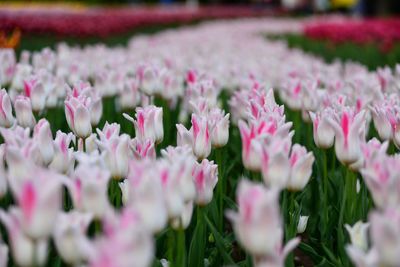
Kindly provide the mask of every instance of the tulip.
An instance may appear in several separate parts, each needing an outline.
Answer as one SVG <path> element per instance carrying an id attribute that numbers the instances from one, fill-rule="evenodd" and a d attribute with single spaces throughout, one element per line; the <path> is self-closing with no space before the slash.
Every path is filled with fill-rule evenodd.
<path id="1" fill-rule="evenodd" d="M 81 138 L 87 138 L 91 134 L 92 130 L 91 120 L 90 115 L 90 111 L 87 103 L 91 101 L 87 98 L 82 97 L 78 98 L 70 97 L 65 101 L 65 111 L 67 122 L 70 128 L 74 133 L 77 136 Z"/>
<path id="2" fill-rule="evenodd" d="M 24 91 L 26 96 L 31 99 L 32 107 L 33 111 L 38 112 L 43 110 L 45 106 L 46 100 L 46 93 L 42 83 L 38 79 L 38 77 L 31 77 L 30 79 L 24 80 Z"/>
<path id="3" fill-rule="evenodd" d="M 208 204 L 212 200 L 213 194 L 213 190 L 216 185 L 218 181 L 218 167 L 213 161 L 209 161 L 206 159 L 202 159 L 201 163 L 197 163 L 193 170 L 193 177 L 196 189 L 196 201 L 195 199 L 196 204 L 203 206 Z"/>
<path id="4" fill-rule="evenodd" d="M 370 251 L 366 252 L 362 250 L 356 246 L 352 245 L 347 245 L 346 247 L 346 251 L 352 261 L 356 267 L 374 267 L 379 265 L 378 253 L 377 253 L 376 249 L 371 249 Z"/>
<path id="5" fill-rule="evenodd" d="M 208 123 L 207 118 L 198 116 L 199 115 L 193 114 L 192 115 L 191 123 L 192 121 L 193 144 L 192 142 L 193 153 L 200 159 L 206 158 L 211 152 L 211 140 L 210 131 Z"/>
<path id="6" fill-rule="evenodd" d="M 29 237 L 25 235 L 19 220 L 17 213 L 18 211 L 12 208 L 7 214 L 4 210 L 0 210 L 0 220 L 8 231 L 11 250 L 11 254 L 14 261 L 18 266 L 24 267 L 28 267 L 38 265 L 43 265 L 46 261 L 47 257 L 48 243 L 46 239 L 40 240 L 35 241 Z"/>
<path id="7" fill-rule="evenodd" d="M 226 145 L 228 141 L 229 137 L 229 120 L 230 114 L 226 114 L 224 117 L 224 113 L 221 109 L 215 108 L 210 113 L 208 117 L 210 122 L 212 131 L 211 132 L 211 144 L 215 147 L 221 147 Z"/>
<path id="8" fill-rule="evenodd" d="M 291 141 L 292 136 L 290 135 L 282 139 L 280 138 L 273 138 L 267 142 L 263 143 L 262 153 L 261 157 L 262 161 L 262 165 L 261 167 L 263 179 L 268 186 L 282 189 L 286 187 L 289 179 L 291 169 L 289 159 L 289 152 Z"/>
<path id="9" fill-rule="evenodd" d="M 71 133 L 67 134 L 57 130 L 56 137 L 54 143 L 55 150 L 54 157 L 49 166 L 49 168 L 56 171 L 60 173 L 66 174 L 70 173 L 74 166 L 75 160 L 73 153 L 73 148 L 69 148 L 71 141 L 75 142 L 75 136 Z"/>
<path id="10" fill-rule="evenodd" d="M 344 164 L 350 164 L 356 162 L 361 156 L 361 140 L 360 133 L 362 133 L 365 127 L 365 112 L 363 111 L 355 114 L 350 110 L 344 109 L 337 121 L 330 118 L 328 121 L 331 126 L 335 132 L 335 150 L 337 158 Z"/>
<path id="11" fill-rule="evenodd" d="M 93 217 L 89 214 L 80 213 L 76 211 L 73 211 L 68 213 L 60 213 L 56 221 L 55 227 L 53 235 L 55 245 L 58 252 L 62 259 L 67 263 L 75 266 L 82 263 L 86 258 L 86 257 L 80 248 L 80 242 L 84 237 L 88 228 L 89 224 Z"/>
<path id="12" fill-rule="evenodd" d="M 8 128 L 12 126 L 14 124 L 15 118 L 13 117 L 12 110 L 11 101 L 5 89 L 1 89 L 0 92 L 0 126 Z"/>
<path id="13" fill-rule="evenodd" d="M 149 231 L 155 233 L 160 231 L 163 229 L 167 222 L 168 215 L 162 187 L 161 178 L 157 168 L 154 167 L 154 162 L 147 160 L 143 160 L 141 161 L 131 161 L 129 167 L 129 173 L 127 179 L 129 183 L 128 189 L 124 192 L 129 194 L 122 197 L 127 199 L 127 206 L 132 208 L 137 211 L 145 226 Z"/>
<path id="14" fill-rule="evenodd" d="M 19 125 L 25 128 L 33 128 L 36 123 L 35 117 L 34 116 L 32 112 L 31 100 L 27 97 L 20 95 L 18 95 L 14 103 L 14 105 L 17 121 Z"/>
<path id="15" fill-rule="evenodd" d="M 256 261 L 278 262 L 283 261 L 286 256 L 297 244 L 299 240 L 295 239 L 288 243 L 286 247 L 282 249 L 283 229 L 278 201 L 279 191 L 275 189 L 266 189 L 263 185 L 254 183 L 247 180 L 242 179 L 239 184 L 237 192 L 238 213 L 231 211 L 227 213 L 228 218 L 232 221 L 235 234 L 241 244 L 249 253 L 255 257 Z M 284 266 L 279 264 L 275 266 Z"/>
<path id="16" fill-rule="evenodd" d="M 110 208 L 110 204 L 108 198 L 108 184 L 110 177 L 109 171 L 97 166 L 84 161 L 84 163 L 79 164 L 72 175 L 71 179 L 64 180 L 69 191 L 75 207 L 77 210 L 93 214 L 94 218 L 98 219 L 105 215 Z"/>
<path id="17" fill-rule="evenodd" d="M 9 180 L 11 189 L 19 208 L 17 215 L 22 229 L 26 234 L 28 236 L 34 239 L 40 239 L 47 238 L 52 232 L 54 225 L 54 221 L 61 208 L 62 201 L 61 186 L 62 177 L 50 171 L 28 164 L 25 165 L 29 173 L 25 173 L 25 178 L 18 178 L 13 175 Z"/>
<path id="18" fill-rule="evenodd" d="M 291 190 L 299 191 L 303 189 L 306 185 L 311 177 L 312 171 L 312 166 L 315 159 L 312 152 L 307 152 L 305 148 L 297 144 L 295 144 L 292 149 L 289 161 L 290 161 L 291 171 L 288 182 L 288 188 Z"/>
<path id="19" fill-rule="evenodd" d="M 332 112 L 327 109 L 325 109 L 325 110 L 316 114 L 312 112 L 309 113 L 312 121 L 313 123 L 313 133 L 314 141 L 317 147 L 325 149 L 329 148 L 333 145 L 334 141 L 335 133 L 328 121 L 328 118 Z"/>
<path id="20" fill-rule="evenodd" d="M 145 225 L 140 219 L 140 217 L 135 210 L 130 210 L 124 209 L 120 215 L 112 215 L 113 218 L 106 218 L 105 223 L 104 221 L 106 236 L 96 239 L 89 255 L 89 267 L 96 267 L 101 266 L 108 267 L 116 266 L 121 267 L 143 267 L 150 266 L 153 261 L 154 253 L 154 242 L 151 233 L 147 232 Z"/>
<path id="21" fill-rule="evenodd" d="M 130 145 L 131 148 L 136 159 L 145 159 L 143 158 L 155 159 L 156 157 L 155 145 L 154 142 L 149 139 L 142 141 L 135 137 L 135 138 L 131 140 Z"/>
<path id="22" fill-rule="evenodd" d="M 33 137 L 34 141 L 37 143 L 39 151 L 40 151 L 41 159 L 44 165 L 48 165 L 53 160 L 54 154 L 54 147 L 52 135 L 49 122 L 45 119 L 40 119 L 34 128 Z"/>
<path id="23" fill-rule="evenodd" d="M 383 140 L 390 140 L 392 136 L 392 127 L 391 123 L 390 118 L 388 115 L 388 111 L 381 107 L 375 106 L 371 109 L 371 111 L 374 125 L 376 130 L 377 130 L 379 137 Z"/>
<path id="24" fill-rule="evenodd" d="M 192 174 L 194 168 L 196 163 L 196 160 L 189 146 L 181 146 L 173 147 L 169 146 L 164 150 L 160 150 L 163 157 L 167 159 L 171 167 L 171 175 L 175 175 L 179 183 L 180 192 L 182 195 L 185 202 L 193 201 L 196 196 L 196 189 Z"/>
<path id="25" fill-rule="evenodd" d="M 388 209 L 382 213 L 375 211 L 370 214 L 371 234 L 371 242 L 376 249 L 379 259 L 379 266 L 398 266 L 398 257 L 400 250 L 400 234 L 398 230 L 400 220 L 400 214 L 398 210 Z"/>
<path id="26" fill-rule="evenodd" d="M 122 115 L 129 121 L 133 122 L 135 129 L 136 136 L 139 140 L 144 141 L 142 140 L 148 139 L 152 140 L 157 143 L 160 143 L 163 139 L 164 134 L 163 127 L 163 109 L 155 106 L 147 106 L 143 108 L 136 108 L 136 120 L 132 118 L 132 117 L 125 113 Z"/>
<path id="27" fill-rule="evenodd" d="M 308 220 L 309 218 L 309 216 L 300 216 L 299 221 L 297 227 L 297 233 L 300 234 L 304 233 L 306 229 Z"/>
<path id="28" fill-rule="evenodd" d="M 102 142 L 105 142 L 114 138 L 118 138 L 120 134 L 120 126 L 118 123 L 114 123 L 108 124 L 110 123 L 106 122 L 103 128 L 103 130 L 97 129 L 96 130 L 100 138 L 101 143 Z"/>
<path id="29" fill-rule="evenodd" d="M 100 146 L 103 146 L 103 153 L 106 165 L 108 169 L 111 173 L 111 176 L 115 179 L 121 179 L 126 177 L 128 173 L 129 152 L 130 148 L 129 145 L 130 139 L 128 135 L 124 134 L 119 137 L 115 137 L 107 141 L 102 143 L 100 141 Z"/>
<path id="30" fill-rule="evenodd" d="M 358 221 L 352 226 L 346 224 L 345 227 L 349 234 L 352 245 L 364 251 L 366 251 L 368 247 L 367 232 L 369 227 L 369 223 L 363 223 L 362 221 Z"/>
<path id="31" fill-rule="evenodd" d="M 140 102 L 139 81 L 136 79 L 128 79 L 124 84 L 123 88 L 119 93 L 119 104 L 122 110 L 133 108 L 135 108 Z"/>

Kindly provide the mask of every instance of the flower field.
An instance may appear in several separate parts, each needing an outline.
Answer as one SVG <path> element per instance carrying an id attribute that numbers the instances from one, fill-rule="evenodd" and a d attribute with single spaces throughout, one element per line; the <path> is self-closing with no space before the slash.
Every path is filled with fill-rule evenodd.
<path id="1" fill-rule="evenodd" d="M 1 227 L 0 266 L 86 266 L 90 267 L 203 266 L 248 266 L 265 267 L 296 266 L 356 266 L 361 267 L 400 266 L 400 158 L 397 151 L 400 146 L 400 64 L 394 67 L 382 66 L 373 70 L 357 62 L 334 61 L 329 64 L 321 58 L 290 47 L 285 41 L 265 39 L 265 35 L 302 33 L 305 21 L 292 19 L 254 18 L 206 22 L 193 26 L 167 30 L 151 35 L 138 35 L 130 39 L 127 46 L 108 47 L 102 44 L 79 47 L 62 43 L 35 52 L 23 51 L 19 56 L 11 49 L 0 49 L 0 105 L 0 223 Z"/>

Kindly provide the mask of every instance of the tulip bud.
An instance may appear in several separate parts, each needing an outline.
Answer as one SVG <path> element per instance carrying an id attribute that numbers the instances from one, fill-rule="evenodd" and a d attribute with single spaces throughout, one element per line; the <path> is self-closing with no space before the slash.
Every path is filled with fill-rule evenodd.
<path id="1" fill-rule="evenodd" d="M 310 216 L 300 216 L 299 221 L 297 227 L 297 233 L 300 234 L 304 233 L 305 229 L 306 231 L 307 224 L 309 217 Z"/>
<path id="2" fill-rule="evenodd" d="M 0 90 L 0 126 L 8 128 L 12 126 L 14 123 L 15 119 L 12 114 L 12 110 L 11 101 L 5 89 L 1 89 L 3 90 Z"/>

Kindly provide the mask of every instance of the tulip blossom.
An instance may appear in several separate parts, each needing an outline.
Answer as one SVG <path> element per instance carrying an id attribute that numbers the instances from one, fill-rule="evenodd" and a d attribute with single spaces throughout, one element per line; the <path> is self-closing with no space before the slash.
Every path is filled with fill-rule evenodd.
<path id="1" fill-rule="evenodd" d="M 25 128 L 33 128 L 36 123 L 36 121 L 32 111 L 32 107 L 31 102 L 29 98 L 22 95 L 18 95 L 14 103 L 15 112 L 17 121 L 17 123 L 21 126 Z"/>
<path id="2" fill-rule="evenodd" d="M 147 160 L 141 161 L 131 161 L 129 167 L 129 173 L 127 179 L 124 183 L 127 183 L 125 190 L 122 190 L 123 196 L 126 200 L 126 205 L 136 210 L 143 222 L 146 228 L 150 231 L 154 233 L 161 231 L 167 223 L 168 214 L 167 213 L 167 209 L 163 193 L 162 182 L 162 177 L 161 177 L 157 167 L 154 167 L 154 162 Z"/>
<path id="3" fill-rule="evenodd" d="M 148 106 L 143 108 L 136 108 L 136 120 L 127 114 L 125 113 L 123 114 L 125 118 L 133 123 L 135 128 L 136 137 L 140 140 L 150 139 L 159 144 L 163 139 L 164 135 L 163 124 L 163 112 L 162 108 L 159 108 L 155 106 Z"/>
<path id="4" fill-rule="evenodd" d="M 54 156 L 50 164 L 49 163 L 49 168 L 61 173 L 67 174 L 70 173 L 74 166 L 75 159 L 73 155 L 73 148 L 70 148 L 71 141 L 75 143 L 75 136 L 71 133 L 67 134 L 57 130 L 55 141 L 54 139 L 54 150 L 55 148 Z"/>
<path id="5" fill-rule="evenodd" d="M 203 159 L 209 156 L 211 152 L 211 132 L 207 117 L 203 115 L 192 114 L 191 123 L 192 121 L 192 127 L 188 131 L 182 124 L 177 124 L 176 126 L 178 130 L 177 135 L 177 142 L 178 146 L 182 146 L 187 145 L 191 146 L 194 154 L 198 159 Z"/>
<path id="6" fill-rule="evenodd" d="M 149 139 L 141 141 L 136 137 L 130 141 L 130 146 L 133 152 L 135 158 L 140 159 L 148 158 L 153 159 L 157 158 L 156 157 L 155 145 L 153 141 Z"/>
<path id="7" fill-rule="evenodd" d="M 39 79 L 40 78 L 32 76 L 30 79 L 24 80 L 24 90 L 25 96 L 26 96 L 31 99 L 32 107 L 33 111 L 38 112 L 43 110 L 45 106 L 46 100 L 46 93 L 43 85 Z"/>
<path id="8" fill-rule="evenodd" d="M 351 241 L 352 245 L 364 251 L 366 251 L 368 247 L 367 232 L 369 227 L 369 223 L 364 223 L 361 221 L 359 221 L 352 226 L 351 226 L 347 224 L 345 226 L 346 229 L 349 234 Z"/>
<path id="9" fill-rule="evenodd" d="M 333 129 L 329 123 L 328 120 L 332 113 L 333 112 L 328 109 L 326 109 L 318 113 L 316 113 L 310 112 L 310 116 L 313 123 L 313 135 L 316 146 L 325 149 L 329 148 L 333 145 L 334 141 L 335 133 Z"/>
<path id="10" fill-rule="evenodd" d="M 90 115 L 90 111 L 88 107 L 91 100 L 89 98 L 81 97 L 77 98 L 71 97 L 65 101 L 65 112 L 66 118 L 68 125 L 75 135 L 81 138 L 86 138 L 91 134 L 92 130 L 91 120 Z"/>
<path id="11" fill-rule="evenodd" d="M 114 179 L 121 179 L 127 176 L 128 172 L 128 163 L 130 158 L 129 154 L 130 150 L 129 144 L 130 140 L 129 135 L 124 134 L 119 137 L 114 138 L 103 144 L 104 148 L 103 149 L 103 154 L 105 159 L 106 167 L 110 170 L 111 174 Z"/>
<path id="12" fill-rule="evenodd" d="M 92 267 L 102 266 L 107 267 L 112 267 L 116 266 L 121 267 L 143 267 L 150 266 L 153 261 L 154 245 L 153 239 L 150 232 L 147 232 L 144 223 L 140 220 L 140 216 L 133 210 L 124 209 L 121 214 L 109 215 L 105 220 L 105 235 L 95 240 L 93 244 L 87 246 L 86 245 L 89 257 L 89 266 Z"/>
<path id="13" fill-rule="evenodd" d="M 237 191 L 238 213 L 230 211 L 227 214 L 233 224 L 234 231 L 241 245 L 259 262 L 277 262 L 277 266 L 282 266 L 285 256 L 296 246 L 299 241 L 295 239 L 289 242 L 285 248 L 282 248 L 283 234 L 283 229 L 278 202 L 278 191 L 274 189 L 269 190 L 262 185 L 253 183 L 246 180 L 241 180 Z"/>
<path id="14" fill-rule="evenodd" d="M 3 224 L 8 232 L 10 244 L 11 254 L 14 261 L 19 266 L 24 267 L 28 267 L 36 265 L 42 266 L 46 262 L 48 250 L 48 244 L 47 240 L 39 240 L 36 242 L 31 238 L 26 235 L 23 230 L 16 210 L 12 209 L 7 214 L 4 210 L 0 210 L 0 220 Z"/>
<path id="15" fill-rule="evenodd" d="M 80 248 L 80 243 L 84 238 L 90 222 L 91 222 L 92 216 L 89 214 L 80 213 L 76 211 L 74 211 L 67 213 L 60 213 L 57 219 L 54 230 L 53 235 L 55 245 L 58 252 L 62 258 L 65 262 L 72 265 L 76 265 L 82 263 L 87 257 Z"/>
<path id="16" fill-rule="evenodd" d="M 109 171 L 95 165 L 87 163 L 80 163 L 72 175 L 71 179 L 66 179 L 65 182 L 68 189 L 71 195 L 75 208 L 80 211 L 90 213 L 96 218 L 100 218 L 106 214 L 110 207 L 110 205 L 107 192 L 110 175 Z"/>
<path id="17" fill-rule="evenodd" d="M 376 211 L 370 214 L 371 242 L 373 246 L 377 251 L 380 266 L 398 266 L 398 257 L 400 249 L 400 234 L 397 230 L 399 226 L 400 219 L 400 215 L 398 210 L 388 209 L 383 212 L 378 212 Z"/>
<path id="18" fill-rule="evenodd" d="M 298 191 L 302 190 L 306 185 L 311 177 L 312 171 L 312 166 L 314 162 L 314 156 L 312 152 L 307 152 L 305 148 L 297 144 L 293 145 L 289 161 L 291 170 L 288 182 L 288 189 Z"/>
<path id="19" fill-rule="evenodd" d="M 1 89 L 0 92 L 0 126 L 5 127 L 7 128 L 12 126 L 14 123 L 15 119 L 12 113 L 12 109 L 10 97 L 8 95 L 5 89 Z"/>
<path id="20" fill-rule="evenodd" d="M 62 177 L 50 171 L 29 164 L 23 163 L 29 172 L 22 172 L 20 177 L 16 177 L 13 173 L 9 180 L 11 189 L 18 206 L 15 210 L 15 213 L 20 223 L 20 226 L 27 235 L 32 238 L 35 239 L 45 238 L 49 236 L 54 226 L 54 221 L 61 208 L 61 187 Z M 22 170 L 25 167 L 19 166 Z"/>
<path id="21" fill-rule="evenodd" d="M 229 120 L 230 114 L 228 114 L 224 115 L 224 113 L 221 109 L 215 108 L 213 109 L 212 109 L 208 117 L 211 122 L 211 144 L 215 147 L 221 147 L 226 145 L 228 141 L 229 137 Z"/>
<path id="22" fill-rule="evenodd" d="M 199 205 L 207 205 L 212 199 L 213 194 L 213 190 L 216 185 L 218 181 L 218 167 L 213 161 L 209 161 L 206 159 L 202 159 L 201 163 L 197 163 L 193 170 L 193 177 L 196 189 L 196 198 L 195 202 Z"/>
<path id="23" fill-rule="evenodd" d="M 365 128 L 365 113 L 366 112 L 362 111 L 356 114 L 350 110 L 346 108 L 343 109 L 341 113 L 335 120 L 330 118 L 328 121 L 331 126 L 335 132 L 335 150 L 337 158 L 344 164 L 350 164 L 356 162 L 361 156 L 361 135 Z"/>
<path id="24" fill-rule="evenodd" d="M 196 160 L 191 151 L 191 148 L 188 146 L 183 146 L 173 147 L 169 146 L 164 150 L 161 151 L 161 153 L 167 160 L 170 165 L 172 175 L 175 175 L 179 182 L 180 193 L 182 194 L 184 201 L 193 201 L 196 196 L 196 189 L 192 174 L 194 168 L 196 164 Z"/>
<path id="25" fill-rule="evenodd" d="M 45 119 L 40 119 L 34 128 L 33 136 L 33 140 L 36 142 L 40 153 L 41 159 L 44 165 L 48 165 L 53 160 L 54 154 L 54 148 L 53 139 L 51 131 L 49 122 Z"/>

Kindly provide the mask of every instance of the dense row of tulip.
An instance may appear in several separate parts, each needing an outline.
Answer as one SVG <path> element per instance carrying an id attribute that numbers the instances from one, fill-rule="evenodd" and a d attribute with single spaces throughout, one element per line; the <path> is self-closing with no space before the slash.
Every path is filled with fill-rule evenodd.
<path id="1" fill-rule="evenodd" d="M 0 148 L 0 221 L 7 231 L 0 249 L 0 266 L 7 266 L 7 261 L 22 266 L 58 266 L 62 265 L 102 267 L 139 266 L 215 266 L 232 265 L 270 267 L 302 265 L 349 266 L 349 259 L 357 266 L 397 266 L 400 245 L 399 228 L 399 157 L 395 152 L 400 143 L 400 94 L 400 69 L 383 68 L 372 72 L 355 63 L 325 63 L 320 59 L 287 47 L 285 43 L 266 41 L 260 33 L 292 32 L 301 30 L 301 24 L 291 20 L 251 19 L 227 22 L 212 22 L 193 27 L 133 38 L 127 47 L 110 48 L 100 45 L 78 48 L 60 44 L 55 51 L 48 49 L 33 53 L 23 52 L 17 62 L 13 50 L 0 51 L 0 103 L 0 132 L 4 141 Z"/>
<path id="2" fill-rule="evenodd" d="M 356 19 L 343 18 L 325 22 L 320 21 L 306 25 L 303 33 L 308 37 L 319 40 L 324 40 L 337 43 L 353 42 L 357 44 L 371 44 L 371 43 L 379 45 L 383 51 L 389 51 L 400 39 L 400 20 L 396 18 L 382 19 Z"/>
<path id="3" fill-rule="evenodd" d="M 0 9 L 0 31 L 6 31 L 11 32 L 15 29 L 20 29 L 22 33 L 33 34 L 55 34 L 61 36 L 90 36 L 103 37 L 131 31 L 139 28 L 153 26 L 159 26 L 171 24 L 181 24 L 199 21 L 198 20 L 255 17 L 271 14 L 272 10 L 255 9 L 250 7 L 240 6 L 213 6 L 197 8 L 174 6 L 170 6 L 149 8 L 143 7 L 122 7 L 108 8 L 94 7 L 96 8 L 87 7 L 79 9 L 61 8 L 47 10 L 46 7 L 26 8 L 4 8 Z"/>

